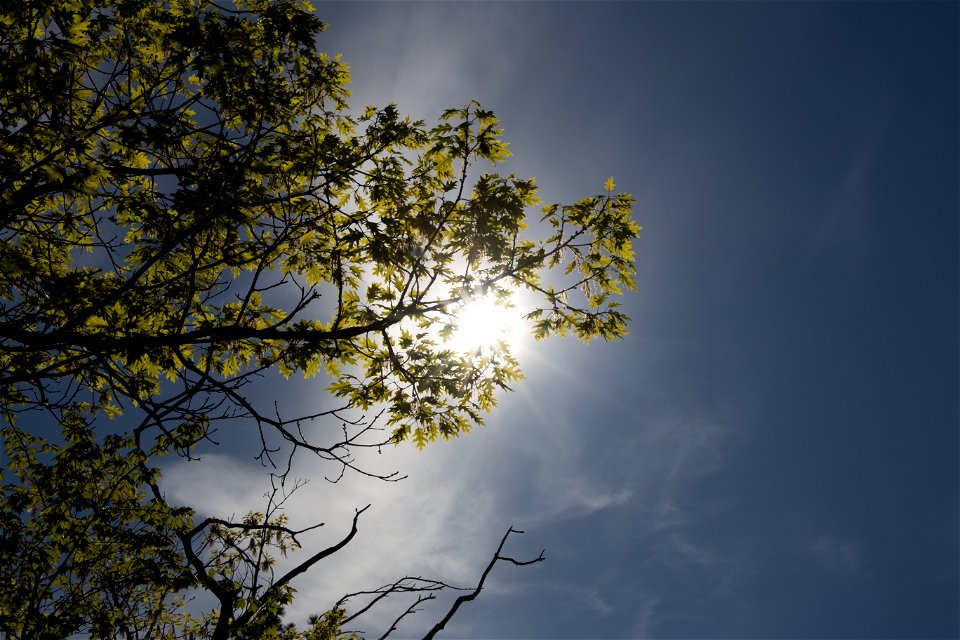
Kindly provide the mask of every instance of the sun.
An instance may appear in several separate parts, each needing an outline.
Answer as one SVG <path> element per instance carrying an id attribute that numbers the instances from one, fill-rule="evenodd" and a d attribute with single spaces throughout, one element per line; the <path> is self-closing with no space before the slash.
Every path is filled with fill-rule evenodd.
<path id="1" fill-rule="evenodd" d="M 508 306 L 510 302 L 498 302 L 494 295 L 488 294 L 462 302 L 462 306 L 452 311 L 456 318 L 454 322 L 454 330 L 446 342 L 447 346 L 453 350 L 468 353 L 495 351 L 502 345 L 508 345 L 513 352 L 519 347 L 520 339 L 525 332 L 525 323 L 522 312 L 516 306 Z"/>

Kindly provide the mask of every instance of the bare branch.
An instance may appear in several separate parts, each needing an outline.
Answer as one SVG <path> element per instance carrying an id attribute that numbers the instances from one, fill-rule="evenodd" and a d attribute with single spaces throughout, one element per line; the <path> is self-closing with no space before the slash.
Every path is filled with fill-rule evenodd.
<path id="1" fill-rule="evenodd" d="M 406 616 L 417 612 L 416 607 L 423 602 L 435 599 L 436 595 L 432 594 L 418 596 L 417 600 L 413 603 L 402 613 L 395 619 L 389 628 L 384 634 L 380 636 L 379 640 L 385 640 L 392 632 L 396 630 L 399 623 Z"/>
<path id="2" fill-rule="evenodd" d="M 292 580 L 305 572 L 311 567 L 321 560 L 332 555 L 344 547 L 351 541 L 358 531 L 357 525 L 360 515 L 366 511 L 372 505 L 368 505 L 357 510 L 354 516 L 350 532 L 336 544 L 315 554 L 289 571 L 271 585 L 257 600 L 261 603 L 268 602 L 271 598 Z M 254 612 L 251 608 L 236 619 L 235 626 L 241 626 L 251 619 Z"/>
<path id="3" fill-rule="evenodd" d="M 537 563 L 544 561 L 544 550 L 537 557 L 528 561 L 520 561 L 500 555 L 507 539 L 511 533 L 521 534 L 524 532 L 510 527 L 504 535 L 493 557 L 485 569 L 475 589 L 470 593 L 458 597 L 443 619 L 436 624 L 423 638 L 423 640 L 432 640 L 454 616 L 461 605 L 474 600 L 480 593 L 487 577 L 497 562 L 501 560 L 508 561 L 519 566 Z"/>

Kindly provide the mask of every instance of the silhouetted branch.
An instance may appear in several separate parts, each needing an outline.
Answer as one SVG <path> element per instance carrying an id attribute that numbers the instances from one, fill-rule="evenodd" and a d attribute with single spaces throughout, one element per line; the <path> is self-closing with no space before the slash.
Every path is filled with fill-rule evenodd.
<path id="1" fill-rule="evenodd" d="M 357 525 L 360 515 L 366 511 L 372 505 L 368 505 L 357 510 L 354 516 L 350 532 L 336 544 L 315 554 L 289 571 L 267 588 L 257 600 L 262 603 L 268 602 L 279 591 L 292 580 L 302 574 L 319 561 L 335 553 L 344 547 L 351 541 L 358 531 Z M 255 609 L 249 609 L 236 619 L 235 626 L 240 627 L 252 618 Z"/>
<path id="2" fill-rule="evenodd" d="M 521 534 L 524 532 L 510 527 L 503 537 L 493 557 L 482 574 L 476 588 L 470 593 L 458 597 L 443 619 L 439 622 L 424 636 L 423 640 L 430 640 L 435 637 L 437 633 L 443 629 L 456 613 L 460 606 L 475 599 L 480 593 L 487 577 L 497 562 L 503 560 L 519 566 L 537 563 L 544 561 L 544 550 L 540 553 L 538 557 L 527 561 L 519 561 L 510 557 L 500 555 L 507 539 L 511 533 Z"/>
<path id="3" fill-rule="evenodd" d="M 380 636 L 379 640 L 385 640 L 391 633 L 397 629 L 397 626 L 403 618 L 417 611 L 416 606 L 424 602 L 435 599 L 436 595 L 432 594 L 418 596 L 417 600 L 412 604 L 402 613 L 396 618 L 388 630 L 384 634 Z"/>
<path id="4" fill-rule="evenodd" d="M 377 604 L 391 595 L 404 593 L 421 592 L 431 592 L 440 591 L 447 588 L 461 591 L 466 589 L 452 586 L 441 581 L 407 576 L 392 583 L 371 591 L 360 591 L 344 595 L 335 605 L 334 609 L 343 609 L 349 600 L 358 596 L 369 595 L 376 595 L 373 599 L 360 609 L 343 620 L 341 624 L 346 624 L 358 618 L 371 609 Z"/>

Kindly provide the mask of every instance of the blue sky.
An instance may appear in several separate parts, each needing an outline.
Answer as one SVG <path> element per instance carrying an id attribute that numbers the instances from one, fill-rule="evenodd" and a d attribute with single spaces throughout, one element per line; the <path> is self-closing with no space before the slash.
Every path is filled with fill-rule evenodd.
<path id="1" fill-rule="evenodd" d="M 634 322 L 628 339 L 611 345 L 555 340 L 525 349 L 520 358 L 528 378 L 474 434 L 418 452 L 400 447 L 376 460 L 411 476 L 395 486 L 348 477 L 339 485 L 311 482 L 290 506 L 293 520 L 323 519 L 332 540 L 357 505 L 375 504 L 349 550 L 299 584 L 300 597 L 290 616 L 300 621 L 346 590 L 377 585 L 410 572 L 470 585 L 509 524 L 528 532 L 510 543 L 519 556 L 546 548 L 547 562 L 530 568 L 498 567 L 483 595 L 454 618 L 449 638 L 958 638 L 958 351 L 958 147 L 958 17 L 958 3 L 321 3 L 317 12 L 330 26 L 318 46 L 342 54 L 353 70 L 354 105 L 397 103 L 401 112 L 432 120 L 443 109 L 475 99 L 499 114 L 514 156 L 502 170 L 536 178 L 546 201 L 568 201 L 600 191 L 607 175 L 637 198 L 639 290 L 625 302 Z M 221 454 L 166 476 L 170 492 L 224 512 L 263 492 L 253 462 Z M 317 394 L 301 383 L 276 390 L 308 406 Z M 401 632 L 412 636 L 431 624 L 427 610 Z"/>

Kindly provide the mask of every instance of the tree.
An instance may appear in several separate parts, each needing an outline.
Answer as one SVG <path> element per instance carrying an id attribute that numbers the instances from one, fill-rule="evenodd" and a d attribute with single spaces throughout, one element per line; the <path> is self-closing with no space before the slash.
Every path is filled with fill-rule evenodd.
<path id="1" fill-rule="evenodd" d="M 351 541 L 364 509 L 359 509 L 346 538 L 279 574 L 274 556 L 299 548 L 304 531 L 288 528 L 281 505 L 297 484 L 288 479 L 292 456 L 307 451 L 346 471 L 398 479 L 357 465 L 353 451 L 411 441 L 418 447 L 465 433 L 521 375 L 507 345 L 462 354 L 446 344 L 463 301 L 490 294 L 506 305 L 513 290 L 524 289 L 540 301 L 526 312 L 538 338 L 556 334 L 613 339 L 624 335 L 628 318 L 617 309 L 616 295 L 634 287 L 632 199 L 606 182 L 605 192 L 568 205 L 540 203 L 533 180 L 478 169 L 509 156 L 494 114 L 475 103 L 446 111 L 433 127 L 400 115 L 395 105 L 352 113 L 347 104 L 348 68 L 315 48 L 323 23 L 299 0 L 248 0 L 229 4 L 203 0 L 58 0 L 4 4 L 0 12 L 0 348 L 3 510 L 0 516 L 0 629 L 8 638 L 63 637 L 84 632 L 95 638 L 334 638 L 359 615 L 391 594 L 415 594 L 416 601 L 400 618 L 448 584 L 409 577 L 373 591 L 350 594 L 300 632 L 282 623 L 282 609 L 294 597 L 291 580 Z M 217 430 L 252 429 L 260 434 L 259 457 L 274 486 L 265 509 L 235 522 L 206 516 L 167 501 L 156 464 L 165 455 L 195 456 Z M 262 405 L 254 391 L 257 379 L 273 371 L 289 376 L 326 374 L 336 407 L 305 416 Z M 497 560 L 526 564 L 501 554 L 510 528 L 476 590 L 457 599 L 452 611 L 475 596 Z M 216 606 L 201 615 L 183 605 L 197 591 L 211 595 Z M 305 423 L 326 424 L 329 440 L 316 441 L 303 435 Z M 529 229 L 526 215 L 539 206 L 539 220 Z"/>

